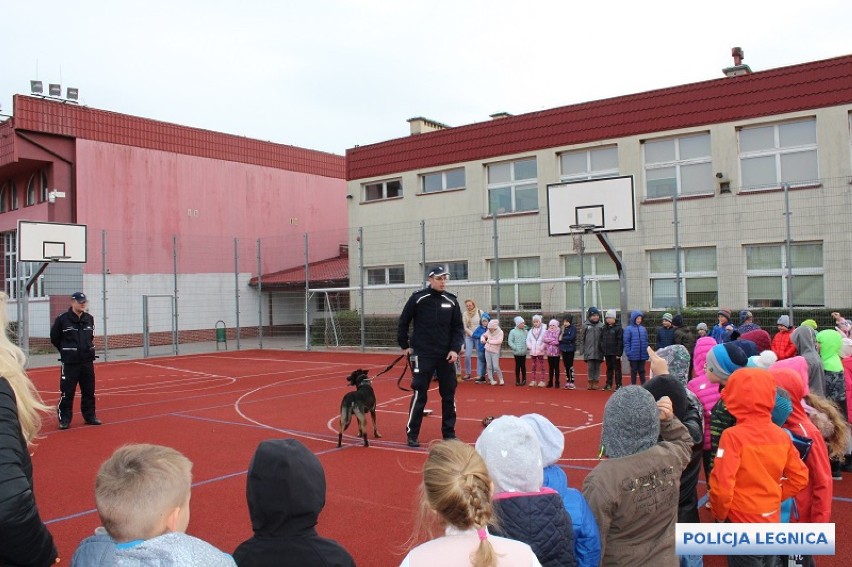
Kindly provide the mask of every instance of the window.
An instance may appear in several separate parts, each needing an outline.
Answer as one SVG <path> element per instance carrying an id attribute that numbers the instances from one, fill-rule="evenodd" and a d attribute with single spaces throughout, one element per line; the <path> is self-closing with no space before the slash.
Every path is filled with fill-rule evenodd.
<path id="1" fill-rule="evenodd" d="M 748 302 L 748 307 L 787 307 L 788 285 L 786 255 L 786 245 L 745 246 Z M 791 245 L 792 267 L 792 300 L 794 306 L 825 306 L 823 278 L 823 252 L 821 243 L 797 243 Z"/>
<path id="2" fill-rule="evenodd" d="M 17 235 L 15 231 L 2 233 L 4 260 L 4 290 L 10 300 L 18 300 L 19 291 L 40 267 L 38 263 L 30 262 L 22 263 L 22 272 L 18 274 L 17 251 Z M 29 297 L 34 298 L 45 297 L 44 284 L 44 275 L 41 275 L 35 284 L 31 287 Z"/>
<path id="3" fill-rule="evenodd" d="M 26 206 L 32 206 L 37 202 L 44 202 L 47 198 L 47 189 L 48 185 L 46 172 L 42 170 L 31 175 L 27 184 L 26 193 Z"/>
<path id="4" fill-rule="evenodd" d="M 488 200 L 488 214 L 499 214 L 515 212 L 538 211 L 537 163 L 535 158 L 514 161 L 487 165 Z"/>
<path id="5" fill-rule="evenodd" d="M 449 273 L 451 280 L 469 280 L 468 271 L 468 261 L 439 261 L 437 262 L 428 262 L 427 266 L 437 265 L 441 265 L 445 266 Z"/>
<path id="6" fill-rule="evenodd" d="M 465 188 L 465 172 L 464 168 L 456 168 L 449 170 L 425 174 L 421 176 L 421 187 L 423 193 L 432 193 Z"/>
<path id="7" fill-rule="evenodd" d="M 523 284 L 519 283 L 507 284 L 500 283 L 499 296 L 500 309 L 513 310 L 524 310 L 541 309 L 541 284 Z M 496 265 L 494 261 L 490 261 L 491 278 L 496 278 L 498 273 L 500 280 L 509 280 L 530 278 L 534 279 L 540 277 L 540 258 L 499 259 L 499 271 L 495 272 Z M 497 286 L 491 286 L 492 309 L 496 309 L 498 298 Z"/>
<path id="8" fill-rule="evenodd" d="M 9 210 L 17 210 L 19 206 L 18 195 L 16 184 L 13 181 L 10 186 L 9 199 Z"/>
<path id="9" fill-rule="evenodd" d="M 363 186 L 364 192 L 364 201 L 372 201 L 389 199 L 402 197 L 402 183 L 401 179 L 390 180 L 366 184 Z"/>
<path id="10" fill-rule="evenodd" d="M 716 249 L 711 247 L 681 249 L 680 295 L 686 308 L 714 307 L 718 306 L 718 287 Z M 664 309 L 677 306 L 678 279 L 677 274 L 677 256 L 674 249 L 653 251 L 649 253 L 651 285 L 651 309 Z"/>
<path id="11" fill-rule="evenodd" d="M 616 267 L 612 261 L 606 253 L 591 253 L 583 255 L 582 273 L 585 284 L 585 301 L 581 303 L 581 269 L 579 255 L 569 255 L 564 257 L 565 275 L 573 279 L 565 284 L 567 309 L 580 310 L 583 305 L 620 306 L 620 284 Z"/>
<path id="12" fill-rule="evenodd" d="M 813 183 L 819 179 L 816 136 L 816 120 L 811 119 L 772 125 L 742 128 L 739 133 L 740 164 L 743 187 L 754 188 L 774 188 L 785 182 L 793 185 Z"/>
<path id="13" fill-rule="evenodd" d="M 405 284 L 404 266 L 398 266 L 379 267 L 371 268 L 367 268 L 367 285 L 373 285 L 400 284 Z"/>
<path id="14" fill-rule="evenodd" d="M 8 180 L 0 186 L 0 213 L 6 212 L 8 209 L 8 202 L 9 196 L 12 191 L 14 186 L 12 181 Z"/>
<path id="15" fill-rule="evenodd" d="M 648 141 L 644 143 L 645 172 L 647 189 L 646 194 L 648 198 L 660 198 L 678 195 L 714 194 L 714 178 L 712 172 L 710 137 L 709 132 L 697 135 Z"/>
<path id="16" fill-rule="evenodd" d="M 603 178 L 618 176 L 618 155 L 616 146 L 566 152 L 559 154 L 562 181 L 571 181 Z"/>

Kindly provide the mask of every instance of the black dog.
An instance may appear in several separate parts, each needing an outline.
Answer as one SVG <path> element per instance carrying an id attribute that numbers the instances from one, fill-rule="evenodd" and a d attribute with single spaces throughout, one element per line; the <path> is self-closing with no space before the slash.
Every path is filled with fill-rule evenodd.
<path id="1" fill-rule="evenodd" d="M 343 432 L 347 429 L 354 413 L 358 421 L 359 437 L 363 438 L 364 446 L 369 446 L 367 435 L 366 418 L 366 412 L 371 413 L 375 439 L 381 437 L 377 430 L 376 421 L 376 397 L 366 370 L 358 369 L 347 378 L 349 384 L 356 387 L 356 391 L 347 393 L 342 399 L 340 412 L 338 446 L 342 447 Z"/>

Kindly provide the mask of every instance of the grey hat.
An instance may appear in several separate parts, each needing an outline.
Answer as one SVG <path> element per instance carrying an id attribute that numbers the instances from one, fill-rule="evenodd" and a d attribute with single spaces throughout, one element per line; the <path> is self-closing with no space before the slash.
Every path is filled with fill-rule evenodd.
<path id="1" fill-rule="evenodd" d="M 517 326 L 525 322 L 522 316 L 517 316 L 513 319 L 515 326 Z"/>
<path id="2" fill-rule="evenodd" d="M 475 444 L 476 451 L 480 454 L 486 464 L 490 476 L 495 486 L 495 492 L 538 492 L 543 484 L 543 461 L 537 434 L 527 422 L 516 416 L 506 415 L 493 420 L 480 435 Z"/>
<path id="3" fill-rule="evenodd" d="M 690 357 L 688 349 L 684 346 L 679 344 L 675 344 L 657 350 L 657 354 L 668 363 L 668 373 L 684 386 L 687 384 L 690 365 Z"/>
<path id="4" fill-rule="evenodd" d="M 781 325 L 787 328 L 791 327 L 790 317 L 789 316 L 785 314 L 780 316 L 777 321 L 777 325 Z"/>
<path id="5" fill-rule="evenodd" d="M 543 465 L 546 467 L 556 463 L 563 454 L 565 439 L 564 434 L 549 420 L 545 417 L 539 414 L 534 413 L 521 416 L 521 419 L 530 425 L 536 434 L 540 445 L 542 455 Z"/>
<path id="6" fill-rule="evenodd" d="M 699 322 L 696 327 L 697 330 L 701 330 L 708 331 L 708 326 L 707 324 L 703 322 Z"/>
<path id="7" fill-rule="evenodd" d="M 643 387 L 630 385 L 620 388 L 610 398 L 606 404 L 604 411 L 601 440 L 603 453 L 608 457 L 615 458 L 633 455 L 653 447 L 657 443 L 660 430 L 658 411 L 653 395 Z"/>
<path id="8" fill-rule="evenodd" d="M 616 313 L 617 313 L 615 309 L 610 309 L 605 312 L 605 319 L 607 318 L 616 319 Z"/>

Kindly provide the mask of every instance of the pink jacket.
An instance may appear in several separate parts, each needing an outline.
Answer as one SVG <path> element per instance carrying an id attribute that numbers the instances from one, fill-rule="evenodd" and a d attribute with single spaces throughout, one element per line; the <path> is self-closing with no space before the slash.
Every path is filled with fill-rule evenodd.
<path id="1" fill-rule="evenodd" d="M 503 330 L 498 327 L 497 329 L 493 330 L 490 329 L 482 335 L 481 340 L 485 345 L 485 351 L 493 353 L 500 353 L 502 343 L 503 343 L 504 334 Z"/>
<path id="2" fill-rule="evenodd" d="M 544 331 L 543 341 L 545 354 L 549 357 L 556 357 L 560 356 L 559 342 L 560 334 L 560 329 L 554 330 L 548 329 Z"/>
<path id="3" fill-rule="evenodd" d="M 715 339 L 709 336 L 698 338 L 695 346 L 693 363 L 694 367 L 694 378 L 686 385 L 698 398 L 703 407 L 704 427 L 704 449 L 709 450 L 711 446 L 710 416 L 713 408 L 720 398 L 719 384 L 711 383 L 704 372 L 704 368 L 708 352 L 717 344 Z"/>

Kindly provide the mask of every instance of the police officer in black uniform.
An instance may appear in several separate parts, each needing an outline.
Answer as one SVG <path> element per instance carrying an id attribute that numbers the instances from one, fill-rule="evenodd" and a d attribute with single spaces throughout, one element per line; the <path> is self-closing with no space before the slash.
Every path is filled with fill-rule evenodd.
<path id="1" fill-rule="evenodd" d="M 429 386 L 433 375 L 437 375 L 442 403 L 442 434 L 444 440 L 455 438 L 455 424 L 456 420 L 455 393 L 457 382 L 454 364 L 464 344 L 464 328 L 457 296 L 445 291 L 449 274 L 443 266 L 434 266 L 427 273 L 429 282 L 427 287 L 412 294 L 405 306 L 400 317 L 398 327 L 398 345 L 408 353 L 413 372 L 412 395 L 406 431 L 408 447 L 419 447 L 418 439 Z M 409 340 L 409 327 L 413 320 L 413 332 Z"/>
<path id="2" fill-rule="evenodd" d="M 67 311 L 56 318 L 50 332 L 51 342 L 59 351 L 61 363 L 60 396 L 57 408 L 57 415 L 60 429 L 68 429 L 73 415 L 73 402 L 78 382 L 80 387 L 81 395 L 80 407 L 85 423 L 92 425 L 101 425 L 101 421 L 96 417 L 95 400 L 95 378 L 93 361 L 96 357 L 93 341 L 94 335 L 94 319 L 87 311 L 87 296 L 81 292 L 74 292 L 71 297 L 71 306 Z"/>

